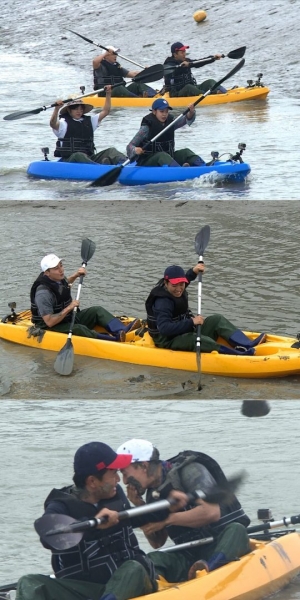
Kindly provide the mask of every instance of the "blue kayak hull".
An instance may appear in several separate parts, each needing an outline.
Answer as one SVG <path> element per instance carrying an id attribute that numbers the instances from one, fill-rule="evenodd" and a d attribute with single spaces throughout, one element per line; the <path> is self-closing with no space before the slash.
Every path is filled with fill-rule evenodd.
<path id="1" fill-rule="evenodd" d="M 225 181 L 238 182 L 244 181 L 251 169 L 249 164 L 230 161 L 218 161 L 213 166 L 187 167 L 139 167 L 130 165 L 126 166 L 122 169 L 117 181 L 121 184 L 130 186 L 191 180 L 210 173 L 216 172 L 219 174 L 219 178 Z M 115 168 L 114 166 L 97 164 L 70 163 L 57 161 L 37 161 L 30 163 L 27 172 L 28 176 L 44 179 L 57 179 L 79 181 L 93 181 Z"/>

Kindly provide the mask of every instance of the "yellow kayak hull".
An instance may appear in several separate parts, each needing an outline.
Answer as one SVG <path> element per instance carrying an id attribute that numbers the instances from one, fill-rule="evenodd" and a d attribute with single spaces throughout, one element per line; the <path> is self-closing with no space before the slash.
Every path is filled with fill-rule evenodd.
<path id="1" fill-rule="evenodd" d="M 256 354 L 252 356 L 233 356 L 221 354 L 214 352 L 201 354 L 201 373 L 223 376 L 249 378 L 267 378 L 282 377 L 300 374 L 300 349 L 290 347 L 296 340 L 295 338 L 279 336 L 268 334 L 265 343 L 256 347 Z M 125 342 L 121 343 L 81 337 L 73 336 L 72 341 L 75 354 L 119 362 L 197 372 L 196 356 L 194 352 L 174 351 L 155 347 L 152 339 L 147 332 L 143 334 L 140 330 L 128 333 Z M 65 334 L 46 330 L 41 340 L 37 337 L 29 336 L 28 329 L 32 324 L 30 320 L 30 310 L 19 314 L 16 322 L 0 322 L 0 338 L 15 343 L 35 348 L 57 352 L 63 347 L 67 339 Z M 255 332 L 246 332 L 248 336 L 254 339 L 259 334 Z"/>
<path id="2" fill-rule="evenodd" d="M 251 540 L 252 552 L 238 560 L 208 573 L 198 570 L 196 579 L 183 583 L 171 584 L 164 582 L 160 585 L 159 596 L 155 593 L 147 596 L 147 600 L 158 599 L 164 600 L 260 600 L 277 592 L 293 580 L 300 572 L 300 534 L 296 533 L 290 533 L 270 542 L 255 541 Z M 135 600 L 141 600 L 141 596 Z"/>
<path id="3" fill-rule="evenodd" d="M 198 107 L 244 101 L 249 100 L 265 100 L 270 90 L 266 87 L 257 86 L 255 87 L 239 87 L 222 94 L 212 94 L 207 96 L 198 105 Z M 185 108 L 190 104 L 196 101 L 199 97 L 182 97 L 170 98 L 168 93 L 161 96 L 158 94 L 153 98 L 123 98 L 113 97 L 111 100 L 112 107 L 117 108 L 150 108 L 155 98 L 162 98 L 167 100 L 173 108 Z M 104 104 L 105 98 L 92 95 L 82 99 L 84 103 L 91 104 L 96 108 L 102 108 Z"/>

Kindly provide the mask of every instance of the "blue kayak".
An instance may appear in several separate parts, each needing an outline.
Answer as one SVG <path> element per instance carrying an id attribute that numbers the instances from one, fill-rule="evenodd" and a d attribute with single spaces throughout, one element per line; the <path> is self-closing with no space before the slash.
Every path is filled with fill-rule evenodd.
<path id="1" fill-rule="evenodd" d="M 121 184 L 130 186 L 191 180 L 210 173 L 219 173 L 218 180 L 229 182 L 242 182 L 250 172 L 250 165 L 243 162 L 229 160 L 227 161 L 217 161 L 212 165 L 205 165 L 197 167 L 171 167 L 167 166 L 157 167 L 139 167 L 132 164 L 126 166 L 122 169 L 117 181 Z M 43 160 L 30 163 L 26 173 L 30 176 L 42 179 L 57 179 L 79 181 L 93 181 L 115 168 L 115 166 L 96 164 L 71 163 L 56 161 Z"/>

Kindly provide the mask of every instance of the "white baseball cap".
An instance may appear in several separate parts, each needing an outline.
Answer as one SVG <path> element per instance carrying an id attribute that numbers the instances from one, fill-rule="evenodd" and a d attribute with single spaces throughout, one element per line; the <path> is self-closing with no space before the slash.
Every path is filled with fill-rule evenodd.
<path id="1" fill-rule="evenodd" d="M 132 461 L 130 462 L 135 462 L 150 461 L 153 454 L 154 448 L 153 444 L 147 440 L 139 439 L 131 439 L 120 445 L 116 452 L 119 454 L 128 454 L 132 455 Z"/>
<path id="2" fill-rule="evenodd" d="M 115 53 L 118 53 L 120 50 L 120 48 L 115 47 L 111 45 L 106 46 L 107 50 L 102 51 L 104 52 L 102 53 L 106 53 L 106 51 L 109 50 Z"/>
<path id="3" fill-rule="evenodd" d="M 41 270 L 44 272 L 51 268 L 53 268 L 57 266 L 61 260 L 58 256 L 52 253 L 45 256 L 44 257 L 41 261 Z"/>

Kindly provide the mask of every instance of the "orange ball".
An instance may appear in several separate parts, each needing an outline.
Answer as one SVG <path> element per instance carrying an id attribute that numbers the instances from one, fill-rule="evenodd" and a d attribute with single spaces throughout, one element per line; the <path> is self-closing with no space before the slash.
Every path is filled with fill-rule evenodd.
<path id="1" fill-rule="evenodd" d="M 203 10 L 199 10 L 194 13 L 193 17 L 196 22 L 201 22 L 205 20 L 207 16 L 207 13 Z"/>

